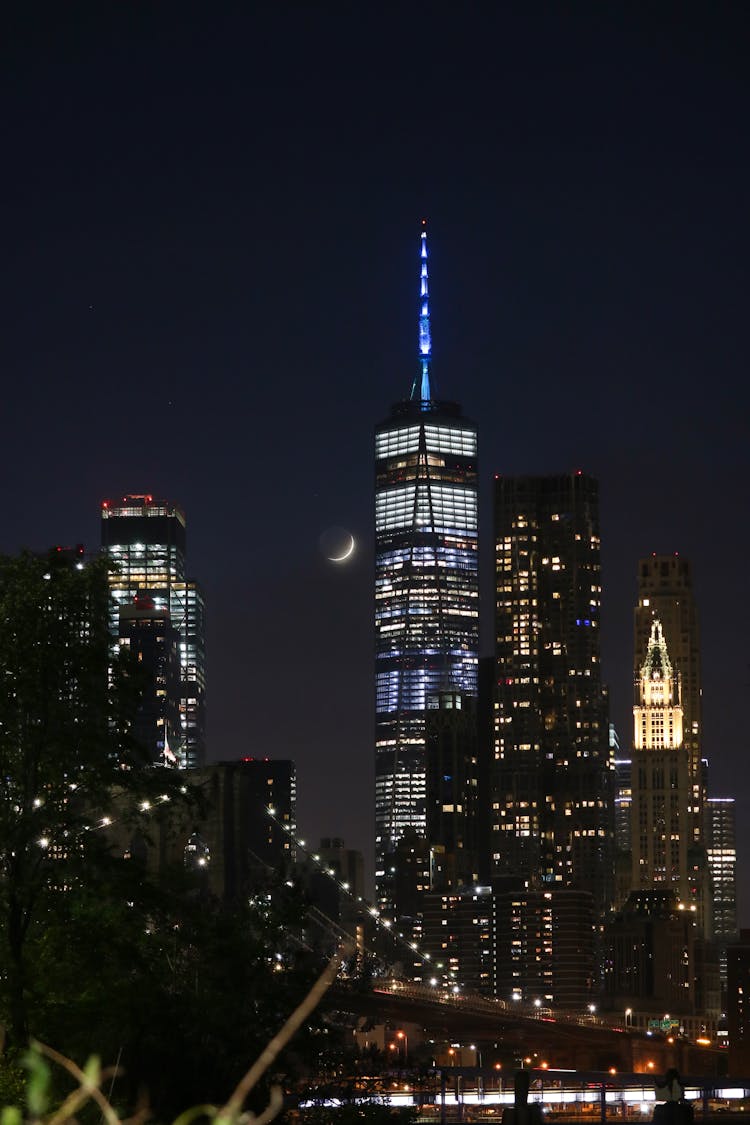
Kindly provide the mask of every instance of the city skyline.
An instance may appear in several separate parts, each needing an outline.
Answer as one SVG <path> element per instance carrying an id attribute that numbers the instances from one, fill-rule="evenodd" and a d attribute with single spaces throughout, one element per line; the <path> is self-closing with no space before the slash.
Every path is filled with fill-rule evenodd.
<path id="1" fill-rule="evenodd" d="M 749 167 L 745 153 L 747 16 L 721 3 L 704 17 L 620 11 L 470 13 L 455 22 L 421 9 L 383 20 L 371 8 L 342 19 L 300 12 L 292 22 L 267 14 L 190 15 L 110 13 L 43 30 L 20 19 L 9 38 L 9 253 L 4 289 L 8 493 L 0 547 L 7 552 L 81 540 L 95 547 L 100 499 L 137 490 L 176 499 L 188 512 L 192 572 L 205 584 L 208 608 L 209 751 L 212 761 L 265 753 L 297 762 L 301 832 L 307 837 L 338 836 L 372 856 L 371 485 L 372 428 L 414 378 L 414 234 L 424 213 L 431 220 L 435 378 L 480 426 L 480 527 L 489 530 L 491 476 L 587 471 L 601 485 L 603 673 L 622 747 L 628 748 L 632 718 L 632 613 L 640 557 L 677 551 L 691 562 L 701 626 L 704 743 L 714 795 L 737 798 L 740 856 L 748 855 L 750 783 L 744 779 L 747 612 L 742 571 L 749 546 L 740 493 L 749 463 L 744 427 Z M 351 530 L 359 545 L 347 566 L 333 567 L 319 554 L 318 537 L 335 524 Z M 740 918 L 750 916 L 750 887 L 740 865 Z M 484 604 L 493 604 L 489 563 L 480 572 Z M 484 617 L 482 651 L 490 651 L 491 623 Z"/>

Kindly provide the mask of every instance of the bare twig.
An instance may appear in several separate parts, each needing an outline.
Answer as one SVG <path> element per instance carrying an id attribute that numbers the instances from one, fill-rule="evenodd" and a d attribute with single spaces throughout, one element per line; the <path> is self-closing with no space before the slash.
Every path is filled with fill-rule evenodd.
<path id="1" fill-rule="evenodd" d="M 248 1124 L 251 1120 L 253 1125 L 268 1125 L 276 1116 L 283 1107 L 283 1094 L 280 1086 L 272 1086 L 269 1095 L 269 1103 L 263 1113 L 256 1118 L 251 1114 L 242 1116 L 248 1118 Z"/>
<path id="2" fill-rule="evenodd" d="M 237 1118 L 248 1095 L 259 1079 L 276 1058 L 305 1020 L 315 1008 L 335 979 L 343 959 L 351 953 L 352 947 L 349 943 L 341 946 L 328 963 L 323 972 L 303 1000 L 290 1016 L 277 1034 L 266 1046 L 261 1054 L 239 1083 L 227 1102 L 218 1112 L 216 1121 L 218 1125 L 227 1120 L 233 1120 Z M 270 1117 L 271 1103 L 255 1123 L 266 1125 L 279 1110 L 283 1100 L 278 1091 L 279 1103 Z"/>
<path id="3" fill-rule="evenodd" d="M 37 1041 L 32 1041 L 32 1045 L 53 1061 L 57 1063 L 69 1072 L 79 1084 L 80 1089 L 73 1092 L 59 1110 L 48 1119 L 47 1125 L 57 1125 L 65 1119 L 65 1108 L 71 1100 L 75 1101 L 76 1106 L 91 1097 L 95 1100 L 102 1110 L 102 1115 L 110 1125 L 120 1125 L 119 1118 L 107 1099 L 101 1091 L 74 1062 L 52 1048 Z"/>

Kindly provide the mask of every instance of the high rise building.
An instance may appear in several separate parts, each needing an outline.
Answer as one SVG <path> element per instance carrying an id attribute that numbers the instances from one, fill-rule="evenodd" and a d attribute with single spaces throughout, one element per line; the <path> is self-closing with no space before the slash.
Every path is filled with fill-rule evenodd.
<path id="1" fill-rule="evenodd" d="M 172 626 L 169 610 L 165 608 L 157 609 L 149 595 L 143 591 L 137 595 L 131 605 L 120 605 L 118 619 L 118 640 L 121 648 L 127 648 L 135 661 L 149 673 L 149 681 L 142 695 L 131 733 L 151 762 L 172 766 L 178 762 L 172 747 L 179 745 L 180 735 L 179 690 L 180 686 L 180 664 L 177 633 Z"/>
<path id="2" fill-rule="evenodd" d="M 429 893 L 425 896 L 422 947 L 430 956 L 430 972 L 439 983 L 449 988 L 459 983 L 469 991 L 491 995 L 494 991 L 493 970 L 493 899 L 490 887 L 473 886 L 448 893 Z"/>
<path id="3" fill-rule="evenodd" d="M 686 862 L 688 871 L 687 879 L 692 888 L 689 898 L 696 908 L 696 921 L 705 936 L 710 938 L 712 930 L 710 878 L 704 840 L 704 809 L 707 785 L 707 769 L 701 753 L 701 690 L 699 625 L 689 562 L 678 555 L 654 555 L 639 561 L 637 599 L 634 615 L 634 679 L 638 682 L 643 654 L 647 651 L 654 621 L 659 622 L 673 671 L 680 684 L 682 743 L 687 763 L 689 791 L 684 795 L 683 829 L 688 834 Z"/>
<path id="4" fill-rule="evenodd" d="M 738 938 L 737 892 L 736 814 L 734 798 L 707 798 L 704 809 L 705 837 L 712 888 L 713 916 L 713 932 L 716 939 L 722 944 Z"/>
<path id="5" fill-rule="evenodd" d="M 607 698 L 601 680 L 600 645 L 601 570 L 597 481 L 581 472 L 562 476 L 495 479 L 496 655 L 490 834 L 494 876 L 520 875 L 531 890 L 555 886 L 592 891 L 598 916 L 612 905 L 614 872 L 613 759 L 608 743 Z"/>
<path id="6" fill-rule="evenodd" d="M 181 677 L 180 690 L 180 724 L 181 744 L 185 767 L 190 768 L 202 765 L 206 759 L 206 617 L 205 600 L 201 586 L 194 580 L 173 582 L 170 592 L 171 617 L 179 635 Z"/>
<path id="7" fill-rule="evenodd" d="M 595 921 L 593 896 L 585 890 L 554 888 L 542 891 L 503 887 L 508 879 L 497 882 L 494 895 L 496 959 L 495 965 L 496 995 L 505 1000 L 522 1000 L 582 1011 L 595 995 Z"/>
<path id="8" fill-rule="evenodd" d="M 698 905 L 688 860 L 688 851 L 692 841 L 691 790 L 688 752 L 683 743 L 683 716 L 679 675 L 674 672 L 660 621 L 653 618 L 647 648 L 638 675 L 634 712 L 631 830 L 632 851 L 631 882 L 633 891 L 656 889 L 672 890 L 680 907 L 696 912 Z"/>
<path id="9" fill-rule="evenodd" d="M 463 416 L 458 404 L 436 400 L 431 379 L 432 350 L 430 329 L 426 231 L 421 232 L 419 366 L 409 399 L 395 404 L 388 419 L 377 426 L 375 440 L 375 505 L 376 855 L 376 890 L 382 909 L 393 912 L 393 857 L 399 840 L 409 827 L 423 836 L 426 829 L 426 714 L 428 697 L 448 688 L 476 696 L 478 645 L 477 489 L 477 439 L 475 426 Z"/>
<path id="10" fill-rule="evenodd" d="M 659 618 L 672 664 L 681 684 L 683 743 L 688 755 L 692 790 L 691 812 L 693 841 L 700 842 L 703 834 L 702 807 L 705 796 L 701 768 L 701 693 L 700 646 L 698 615 L 692 587 L 692 574 L 689 562 L 678 555 L 653 555 L 638 563 L 638 594 L 634 617 L 635 677 L 639 674 L 638 664 L 647 648 L 653 620 Z"/>
<path id="11" fill-rule="evenodd" d="M 433 876 L 433 889 L 443 891 L 476 885 L 479 880 L 480 860 L 479 781 L 476 698 L 454 690 L 446 690 L 428 698 L 427 733 L 427 839 L 433 847 L 438 846 L 442 849 L 441 872 L 437 881 Z"/>
<path id="12" fill-rule="evenodd" d="M 180 677 L 178 702 L 180 717 L 179 735 L 172 749 L 181 764 L 189 768 L 201 765 L 205 759 L 205 707 L 206 685 L 205 662 L 205 604 L 199 584 L 186 578 L 186 521 L 183 511 L 174 503 L 155 499 L 150 495 L 127 495 L 118 500 L 103 500 L 101 511 L 101 547 L 114 565 L 110 578 L 111 602 L 110 627 L 113 638 L 118 636 L 120 607 L 132 604 L 139 594 L 147 594 L 156 610 L 167 610 L 179 637 Z"/>

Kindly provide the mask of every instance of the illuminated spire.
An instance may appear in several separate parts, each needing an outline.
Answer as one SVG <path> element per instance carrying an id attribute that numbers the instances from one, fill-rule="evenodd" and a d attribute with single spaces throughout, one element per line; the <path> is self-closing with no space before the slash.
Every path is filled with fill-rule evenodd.
<path id="1" fill-rule="evenodd" d="M 426 219 L 422 219 L 420 260 L 421 264 L 420 275 L 419 350 L 420 369 L 412 386 L 411 399 L 420 401 L 423 409 L 427 409 L 431 399 L 430 366 L 432 353 L 429 308 Z"/>

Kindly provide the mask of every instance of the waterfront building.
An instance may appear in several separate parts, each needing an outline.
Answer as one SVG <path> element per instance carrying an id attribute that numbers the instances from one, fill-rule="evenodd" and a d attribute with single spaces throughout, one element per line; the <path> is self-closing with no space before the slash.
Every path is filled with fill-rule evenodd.
<path id="1" fill-rule="evenodd" d="M 580 471 L 566 476 L 495 478 L 496 656 L 494 692 L 494 750 L 490 768 L 490 828 L 493 875 L 520 875 L 530 890 L 555 887 L 584 889 L 592 893 L 598 916 L 611 907 L 614 891 L 614 767 L 608 741 L 607 697 L 601 681 L 600 646 L 601 578 L 598 483 Z"/>
<path id="2" fill-rule="evenodd" d="M 583 1013 L 597 993 L 595 971 L 595 916 L 593 896 L 588 891 L 558 888 L 541 891 L 528 890 L 519 884 L 509 888 L 510 879 L 498 881 L 494 886 L 495 992 L 504 1001 L 522 1001 L 544 1007 L 553 1006 Z"/>
<path id="3" fill-rule="evenodd" d="M 423 901 L 424 914 L 422 948 L 430 956 L 429 971 L 435 975 L 428 978 L 451 990 L 459 985 L 470 991 L 492 996 L 494 990 L 493 941 L 493 900 L 491 887 L 473 886 L 444 893 L 428 892 Z"/>
<path id="4" fill-rule="evenodd" d="M 477 506 L 477 428 L 463 416 L 459 405 L 437 399 L 431 373 L 432 351 L 429 306 L 427 237 L 423 228 L 420 255 L 419 363 L 410 398 L 394 405 L 388 418 L 375 428 L 375 625 L 376 751 L 375 761 L 376 893 L 381 910 L 394 915 L 395 855 L 399 841 L 409 828 L 424 837 L 427 826 L 426 735 L 428 698 L 450 688 L 471 696 L 477 693 L 478 623 Z"/>

